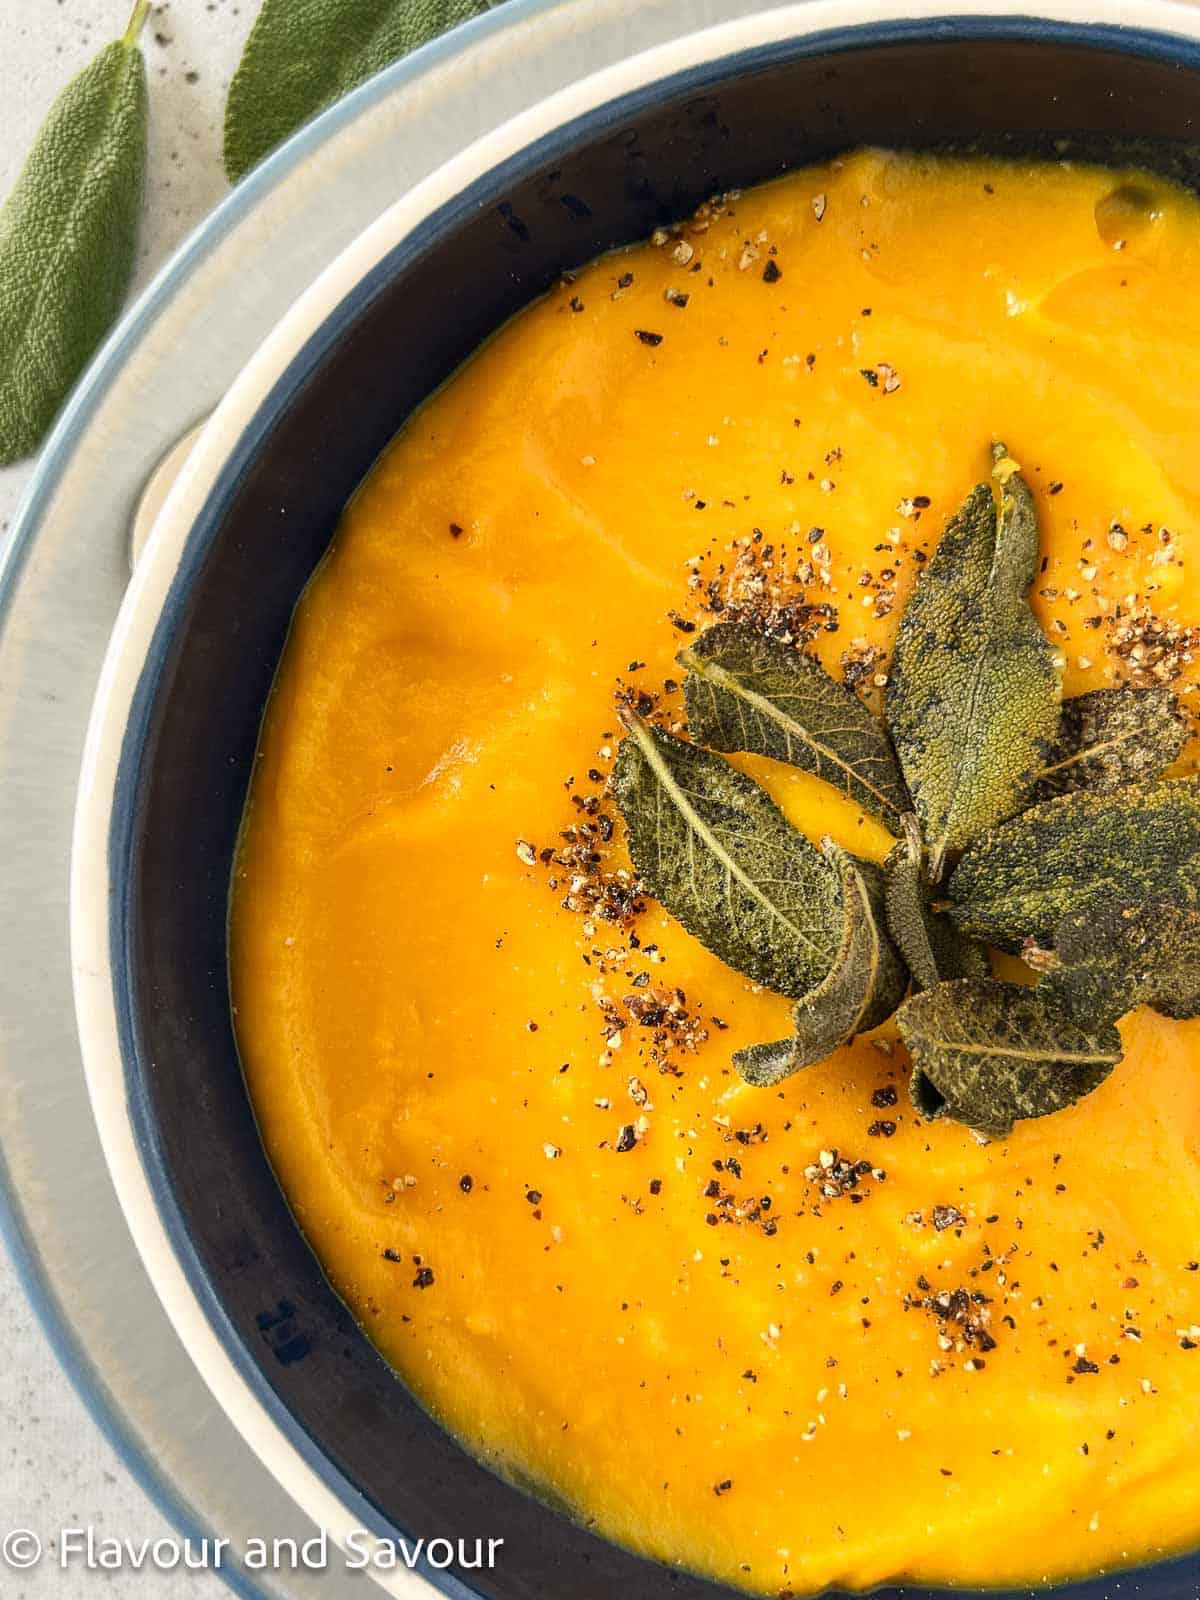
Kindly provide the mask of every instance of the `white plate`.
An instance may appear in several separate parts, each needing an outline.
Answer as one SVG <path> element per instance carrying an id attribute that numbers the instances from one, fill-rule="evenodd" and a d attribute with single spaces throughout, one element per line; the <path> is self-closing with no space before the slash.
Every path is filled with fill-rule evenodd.
<path id="1" fill-rule="evenodd" d="M 172 1516 L 243 1543 L 251 1535 L 306 1531 L 278 1482 L 335 1533 L 364 1520 L 350 1493 L 319 1473 L 241 1377 L 171 1252 L 130 1135 L 106 969 L 105 856 L 115 760 L 130 697 L 162 600 L 197 510 L 254 408 L 304 339 L 356 278 L 454 185 L 571 116 L 691 64 L 793 34 L 880 19 L 895 8 L 874 0 L 819 0 L 785 9 L 754 0 L 508 0 L 510 4 L 392 70 L 291 144 L 218 211 L 121 327 L 55 432 L 19 523 L 0 597 L 11 605 L 0 653 L 0 751 L 0 817 L 17 880 L 6 885 L 21 924 L 5 930 L 1 977 L 0 1133 L 17 1236 L 30 1279 L 82 1388 Z M 138 485 L 172 439 L 220 399 L 222 403 L 165 509 L 122 615 L 91 734 L 80 813 L 75 973 L 93 1095 L 123 1206 L 138 1239 L 135 1253 L 113 1202 L 82 1093 L 69 1007 L 64 890 L 70 798 L 88 701 L 124 579 L 126 525 Z M 1061 0 L 1036 7 L 1038 15 L 1197 34 L 1195 10 L 1163 0 Z M 1024 14 L 1011 0 L 961 0 L 957 13 Z M 326 1594 L 361 1593 L 337 1567 L 317 1580 Z M 345 246 L 349 251 L 281 322 L 281 312 Z M 186 1352 L 151 1295 L 143 1259 L 187 1344 Z M 201 1387 L 189 1354 L 227 1409 L 248 1448 Z M 260 1592 L 297 1593 L 295 1578 L 261 1580 Z M 912 0 L 905 16 L 945 13 L 946 6 Z M 411 1575 L 387 1586 L 408 1595 L 428 1587 Z M 361 239 L 364 226 L 411 193 Z M 267 334 L 269 343 L 233 378 Z"/>

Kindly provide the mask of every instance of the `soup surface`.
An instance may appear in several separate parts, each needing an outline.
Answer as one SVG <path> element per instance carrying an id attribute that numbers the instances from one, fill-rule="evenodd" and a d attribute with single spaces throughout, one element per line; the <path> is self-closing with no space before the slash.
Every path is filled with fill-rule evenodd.
<path id="1" fill-rule="evenodd" d="M 808 649 L 876 706 L 903 603 L 940 532 L 1003 438 L 1035 490 L 1045 557 L 1031 603 L 1066 659 L 1065 691 L 1169 680 L 1189 707 L 1200 589 L 1188 563 L 1200 523 L 1200 212 L 1190 196 L 1139 174 L 864 153 L 710 205 L 690 223 L 581 271 L 504 329 L 405 427 L 353 501 L 299 609 L 266 719 L 234 888 L 231 972 L 241 1049 L 267 1148 L 305 1234 L 372 1339 L 438 1417 L 488 1463 L 567 1502 L 588 1525 L 642 1552 L 766 1593 L 907 1579 L 1017 1585 L 1151 1558 L 1200 1539 L 1200 1026 L 1138 1010 L 1121 1021 L 1126 1057 L 1098 1093 L 988 1144 L 954 1122 L 921 1123 L 907 1101 L 905 1053 L 889 1025 L 767 1091 L 740 1082 L 731 1052 L 787 1031 L 788 1003 L 731 972 L 631 883 L 622 827 L 605 785 L 620 736 L 613 692 L 671 707 L 676 652 L 706 621 L 788 608 Z M 805 831 L 881 860 L 891 836 L 824 784 L 761 758 L 734 757 Z"/>

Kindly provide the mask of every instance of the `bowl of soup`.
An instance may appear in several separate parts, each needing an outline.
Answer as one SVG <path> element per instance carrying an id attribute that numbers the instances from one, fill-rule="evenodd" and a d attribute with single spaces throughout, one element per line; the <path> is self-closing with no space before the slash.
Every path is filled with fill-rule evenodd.
<path id="1" fill-rule="evenodd" d="M 1189 7 L 1147 4 L 1073 15 L 952 12 L 894 21 L 872 6 L 800 6 L 722 24 L 605 72 L 527 113 L 396 203 L 284 319 L 210 422 L 135 574 L 98 690 L 81 787 L 72 888 L 77 1001 L 90 1089 L 119 1193 L 156 1285 L 213 1390 L 281 1481 L 378 1584 L 493 1596 L 790 1594 L 878 1588 L 1190 1597 L 1199 1581 L 1200 1411 L 1200 1025 L 1161 972 L 1187 943 L 1200 580 L 1188 563 L 1199 528 L 1200 29 Z M 1127 717 L 1034 773 L 966 834 L 945 823 L 921 914 L 958 928 L 983 966 L 949 974 L 971 1001 L 953 1059 L 987 1057 L 959 1084 L 915 1021 L 920 961 L 872 899 L 917 812 L 932 839 L 936 806 L 908 766 L 900 698 L 950 636 L 902 632 L 956 593 L 964 607 L 917 745 L 970 744 L 1009 687 L 988 665 L 1018 632 L 1059 718 Z M 1017 1112 L 984 1114 L 967 1096 L 1000 1080 L 987 1008 L 1000 988 L 1072 966 L 1035 916 L 1001 935 L 993 906 L 1012 830 L 1036 812 L 1041 832 L 1016 886 L 1066 851 L 1055 895 L 1083 881 L 1094 813 L 1125 829 L 1076 922 L 1089 998 L 1108 911 L 1140 911 L 1137 982 L 1071 1011 L 1043 1073 L 1045 1019 L 1022 988 L 1002 1031 L 1020 1070 Z M 821 684 L 821 738 L 799 700 L 742 683 L 739 731 L 699 738 L 704 663 L 735 642 Z M 1011 603 L 963 593 L 971 505 L 998 584 L 1022 515 L 1028 568 Z M 761 1067 L 763 1041 L 825 1025 L 861 973 L 872 928 L 869 988 L 821 1046 Z M 1171 841 L 1170 883 L 1143 856 L 1160 832 Z M 1040 717 L 1015 700 L 1006 752 Z M 755 716 L 806 748 L 755 743 Z M 886 783 L 855 738 L 898 756 Z M 850 926 L 850 882 L 869 913 Z"/>

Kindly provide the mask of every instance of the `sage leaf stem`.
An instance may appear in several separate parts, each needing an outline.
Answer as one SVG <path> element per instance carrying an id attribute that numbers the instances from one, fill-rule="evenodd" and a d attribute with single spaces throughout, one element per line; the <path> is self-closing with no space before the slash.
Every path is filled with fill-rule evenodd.
<path id="1" fill-rule="evenodd" d="M 931 904 L 924 868 L 924 850 L 916 817 L 910 813 L 903 818 L 904 840 L 894 848 L 886 860 L 884 900 L 889 934 L 908 966 L 917 989 L 930 989 L 942 980 L 972 976 L 986 976 L 989 970 L 986 951 L 961 936 L 945 914 Z"/>

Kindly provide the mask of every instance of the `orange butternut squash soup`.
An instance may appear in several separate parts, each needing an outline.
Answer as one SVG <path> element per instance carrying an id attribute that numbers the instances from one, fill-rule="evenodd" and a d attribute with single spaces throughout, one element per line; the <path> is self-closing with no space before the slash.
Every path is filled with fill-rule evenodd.
<path id="1" fill-rule="evenodd" d="M 1200 1026 L 1196 996 L 1200 792 L 1191 721 L 1200 588 L 1187 563 L 1200 526 L 1200 212 L 1192 196 L 1144 173 L 864 152 L 710 203 L 690 221 L 573 274 L 499 333 L 408 423 L 357 494 L 300 605 L 265 720 L 233 889 L 232 985 L 240 1047 L 267 1149 L 302 1230 L 368 1334 L 419 1398 L 479 1457 L 634 1550 L 763 1594 L 913 1581 L 1021 1585 L 1150 1560 L 1200 1540 Z"/>

